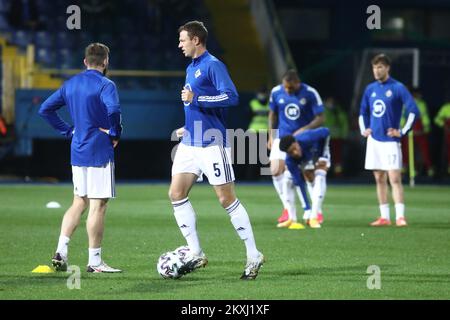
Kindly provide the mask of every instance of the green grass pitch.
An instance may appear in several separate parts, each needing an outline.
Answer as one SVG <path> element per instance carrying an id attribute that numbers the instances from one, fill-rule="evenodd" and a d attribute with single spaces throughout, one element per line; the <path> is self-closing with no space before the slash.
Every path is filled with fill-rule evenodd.
<path id="1" fill-rule="evenodd" d="M 81 289 L 68 290 L 66 284 L 69 273 L 34 274 L 30 271 L 38 265 L 48 265 L 56 247 L 62 215 L 71 202 L 71 185 L 0 185 L 0 299 L 208 299 L 212 300 L 229 299 L 450 299 L 450 187 L 417 186 L 413 189 L 405 187 L 406 213 L 410 226 L 406 228 L 371 228 L 367 226 L 378 214 L 374 185 L 360 186 L 329 185 L 324 207 L 325 222 L 322 229 L 291 230 L 277 229 L 275 224 L 281 207 L 272 185 L 237 185 L 237 193 L 250 215 L 258 247 L 268 259 L 255 282 L 238 280 L 245 263 L 245 251 L 225 212 L 218 203 L 212 189 L 207 185 L 198 185 L 193 188 L 190 198 L 198 216 L 198 230 L 203 248 L 209 259 L 209 266 L 177 280 L 164 280 L 156 273 L 156 261 L 160 254 L 186 243 L 176 225 L 167 196 L 168 185 L 120 184 L 117 188 L 118 198 L 109 203 L 103 247 L 103 257 L 108 264 L 125 270 L 122 274 L 87 274 L 84 269 L 87 262 L 87 237 L 85 229 L 85 217 L 71 241 L 69 250 L 70 264 L 81 267 Z M 369 290 L 367 267 L 376 264 L 380 269 L 381 289 Z M 62 209 L 46 209 L 45 204 L 52 200 L 60 202 Z"/>

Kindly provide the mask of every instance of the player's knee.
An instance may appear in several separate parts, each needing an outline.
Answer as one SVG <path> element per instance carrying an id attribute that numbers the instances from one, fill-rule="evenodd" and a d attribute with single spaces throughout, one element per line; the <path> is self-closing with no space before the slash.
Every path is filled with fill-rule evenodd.
<path id="1" fill-rule="evenodd" d="M 272 162 L 270 168 L 272 176 L 278 176 L 282 174 L 283 174 L 284 170 L 284 165 L 282 165 L 278 162 Z"/>
<path id="2" fill-rule="evenodd" d="M 222 207 L 225 208 L 229 207 L 235 200 L 236 198 L 234 196 L 228 195 L 221 195 L 217 197 Z"/>
<path id="3" fill-rule="evenodd" d="M 85 197 L 74 197 L 73 204 L 75 206 L 80 209 L 84 211 L 89 205 L 89 200 Z"/>
<path id="4" fill-rule="evenodd" d="M 174 189 L 176 188 L 170 188 L 168 194 L 169 197 L 171 201 L 178 201 L 183 199 L 187 197 L 186 191 L 185 193 L 184 190 Z"/>
<path id="5" fill-rule="evenodd" d="M 375 180 L 377 184 L 383 184 L 387 183 L 387 178 L 386 174 L 380 173 L 373 175 L 375 176 Z"/>

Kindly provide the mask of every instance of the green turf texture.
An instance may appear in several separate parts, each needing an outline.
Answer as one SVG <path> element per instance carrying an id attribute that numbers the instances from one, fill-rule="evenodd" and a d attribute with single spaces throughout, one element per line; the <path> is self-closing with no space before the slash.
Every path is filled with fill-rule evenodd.
<path id="1" fill-rule="evenodd" d="M 202 246 L 209 259 L 209 266 L 177 280 L 163 280 L 156 271 L 156 263 L 160 254 L 186 244 L 176 224 L 167 195 L 168 185 L 119 184 L 117 190 L 118 198 L 109 203 L 103 247 L 103 257 L 109 265 L 125 270 L 122 274 L 86 274 L 85 269 L 87 262 L 87 237 L 85 229 L 85 215 L 70 244 L 69 263 L 81 267 L 81 289 L 68 290 L 66 284 L 69 273 L 34 274 L 30 271 L 38 265 L 48 265 L 56 247 L 62 215 L 71 203 L 72 190 L 70 185 L 0 185 L 0 299 L 195 299 L 449 299 L 450 295 L 450 187 L 418 186 L 412 189 L 405 187 L 406 213 L 410 226 L 403 228 L 390 227 L 372 228 L 367 226 L 378 214 L 374 185 L 358 186 L 329 185 L 324 207 L 325 222 L 322 229 L 290 230 L 276 228 L 276 220 L 281 210 L 280 202 L 271 185 L 237 185 L 237 193 L 250 215 L 258 248 L 265 254 L 267 261 L 255 281 L 239 281 L 245 262 L 244 246 L 232 226 L 226 213 L 220 206 L 212 189 L 207 184 L 197 185 L 192 190 L 190 198 L 198 217 L 197 224 Z M 381 289 L 369 290 L 367 267 L 377 265 L 381 271 Z M 48 209 L 44 206 L 50 201 L 59 201 L 62 205 L 62 209 Z M 395 212 L 391 204 L 391 216 Z"/>

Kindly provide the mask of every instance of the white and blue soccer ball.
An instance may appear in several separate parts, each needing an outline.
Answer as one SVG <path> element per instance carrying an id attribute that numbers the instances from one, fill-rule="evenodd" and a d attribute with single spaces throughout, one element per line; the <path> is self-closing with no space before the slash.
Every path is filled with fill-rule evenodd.
<path id="1" fill-rule="evenodd" d="M 178 255 L 179 259 L 183 262 L 181 263 L 185 263 L 187 262 L 186 259 L 187 256 L 190 252 L 190 248 L 186 245 L 176 248 L 173 252 L 174 252 Z"/>
<path id="2" fill-rule="evenodd" d="M 184 264 L 175 251 L 171 251 L 162 254 L 159 258 L 157 264 L 157 271 L 163 278 L 168 279 L 176 279 L 182 277 L 178 272 L 179 268 Z"/>

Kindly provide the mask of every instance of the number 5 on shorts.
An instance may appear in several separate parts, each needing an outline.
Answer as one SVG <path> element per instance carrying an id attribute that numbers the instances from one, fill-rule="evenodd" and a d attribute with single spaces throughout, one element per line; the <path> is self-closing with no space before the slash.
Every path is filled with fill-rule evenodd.
<path id="1" fill-rule="evenodd" d="M 213 167 L 215 172 L 215 176 L 218 177 L 221 175 L 220 167 L 219 169 L 218 167 L 219 163 L 213 163 Z"/>

